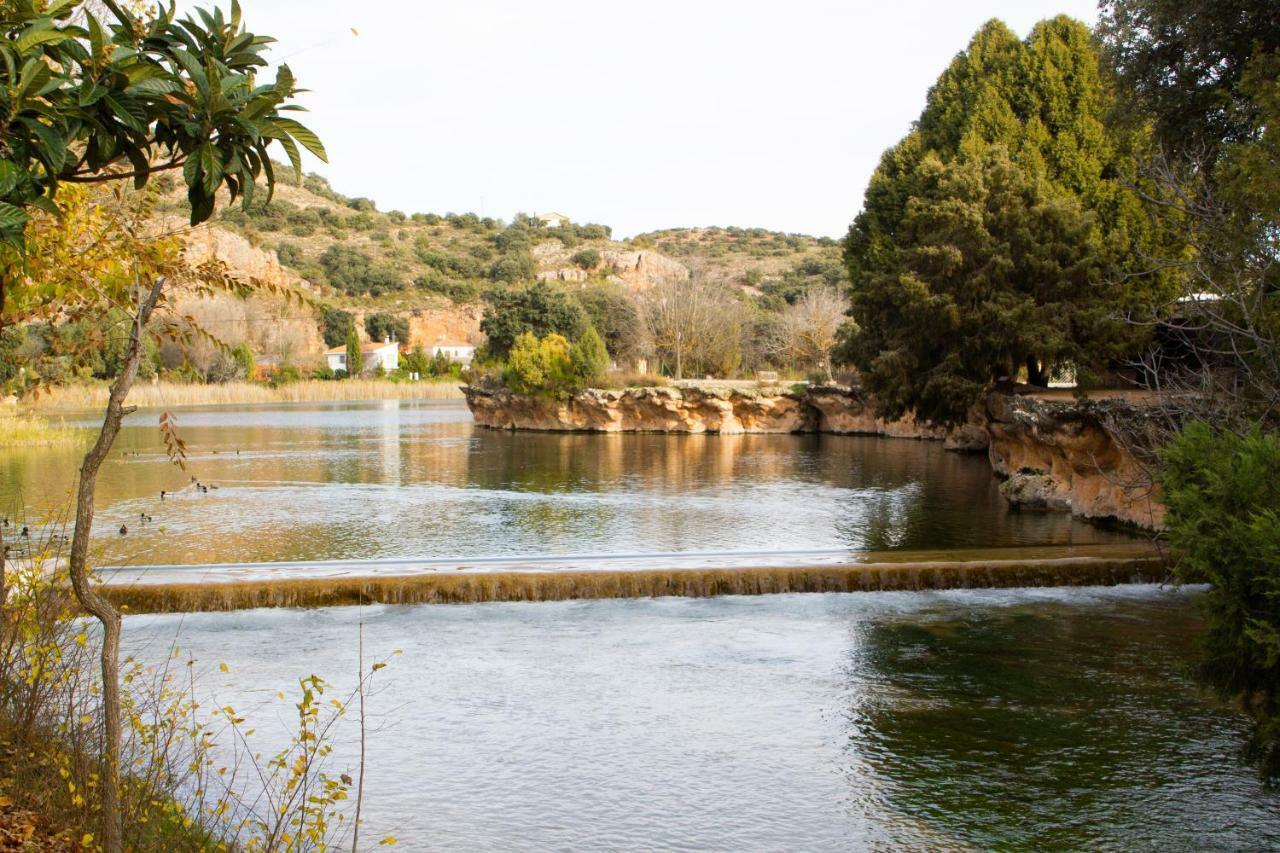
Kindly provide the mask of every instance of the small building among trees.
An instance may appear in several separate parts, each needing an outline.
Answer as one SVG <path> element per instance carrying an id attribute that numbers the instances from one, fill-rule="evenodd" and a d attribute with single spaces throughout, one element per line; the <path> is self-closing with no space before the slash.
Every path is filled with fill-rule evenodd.
<path id="1" fill-rule="evenodd" d="M 380 368 L 389 373 L 399 368 L 399 344 L 393 340 L 380 343 L 371 342 L 361 343 L 362 373 L 374 373 Z M 337 346 L 325 351 L 326 362 L 331 370 L 349 372 L 347 361 L 347 346 Z"/>

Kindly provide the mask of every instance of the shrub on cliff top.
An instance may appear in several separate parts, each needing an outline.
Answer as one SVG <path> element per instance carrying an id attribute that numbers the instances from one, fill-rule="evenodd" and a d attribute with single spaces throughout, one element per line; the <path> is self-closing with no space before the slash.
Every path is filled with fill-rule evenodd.
<path id="1" fill-rule="evenodd" d="M 541 338 L 527 332 L 519 335 L 511 349 L 503 377 L 508 387 L 517 393 L 565 399 L 577 390 L 573 374 L 569 342 L 562 336 L 554 333 Z"/>

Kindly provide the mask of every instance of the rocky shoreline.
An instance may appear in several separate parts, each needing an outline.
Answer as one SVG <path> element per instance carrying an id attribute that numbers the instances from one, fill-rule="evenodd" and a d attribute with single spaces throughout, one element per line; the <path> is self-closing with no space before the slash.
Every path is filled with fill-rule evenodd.
<path id="1" fill-rule="evenodd" d="M 798 391 L 777 386 L 750 387 L 709 385 L 705 387 L 650 387 L 585 390 L 566 400 L 515 394 L 508 389 L 462 388 L 476 423 L 492 429 L 599 432 L 651 432 L 692 434 L 821 433 L 944 441 L 948 450 L 987 453 L 994 472 L 1004 480 L 1002 492 L 1012 505 L 1028 510 L 1067 511 L 1087 519 L 1114 520 L 1148 529 L 1160 529 L 1165 511 L 1133 449 L 1135 443 L 1119 430 L 1142 420 L 1142 408 L 1121 400 L 1039 400 L 1033 397 L 992 392 L 965 424 L 947 431 L 909 417 L 890 421 L 876 415 L 874 402 L 856 388 L 814 385 Z"/>

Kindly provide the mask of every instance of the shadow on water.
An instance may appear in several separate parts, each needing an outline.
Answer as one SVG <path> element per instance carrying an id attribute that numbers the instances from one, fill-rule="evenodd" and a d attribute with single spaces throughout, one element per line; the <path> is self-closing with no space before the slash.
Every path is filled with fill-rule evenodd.
<path id="1" fill-rule="evenodd" d="M 1235 849 L 1280 844 L 1280 802 L 1252 783 L 1238 753 L 1247 722 L 1199 691 L 1189 671 L 1199 627 L 1194 609 L 1179 595 L 1101 598 L 1083 619 L 1052 594 L 1044 601 L 1031 600 L 1004 607 L 941 605 L 855 625 L 845 669 L 851 699 L 846 714 L 847 749 L 861 771 L 876 779 L 885 808 L 954 842 L 977 847 Z M 1205 797 L 1214 798 L 1214 809 L 1205 810 Z"/>

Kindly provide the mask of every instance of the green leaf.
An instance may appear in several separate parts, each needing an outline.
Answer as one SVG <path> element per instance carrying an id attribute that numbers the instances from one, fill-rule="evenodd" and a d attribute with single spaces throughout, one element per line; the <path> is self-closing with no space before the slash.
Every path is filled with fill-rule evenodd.
<path id="1" fill-rule="evenodd" d="M 116 69 L 125 75 L 130 84 L 136 84 L 146 80 L 160 79 L 173 80 L 173 74 L 161 66 L 148 62 L 135 62 Z"/>
<path id="2" fill-rule="evenodd" d="M 29 220 L 30 218 L 22 209 L 14 205 L 4 202 L 0 202 L 0 229 L 15 229 L 23 227 Z"/>
<path id="3" fill-rule="evenodd" d="M 288 155 L 292 168 L 297 175 L 302 175 L 302 164 L 299 150 L 293 139 L 288 136 L 281 136 L 278 140 L 285 149 Z"/>
<path id="4" fill-rule="evenodd" d="M 323 162 L 327 162 L 327 154 L 321 140 L 310 130 L 296 120 L 280 117 L 274 117 L 273 123 L 287 132 L 311 153 Z"/>
<path id="5" fill-rule="evenodd" d="M 22 170 L 18 165 L 11 161 L 7 160 L 0 160 L 0 195 L 5 195 L 12 191 L 20 182 L 22 175 Z"/>
<path id="6" fill-rule="evenodd" d="M 158 96 L 179 92 L 182 88 L 175 82 L 169 79 L 150 78 L 140 81 L 129 86 L 127 91 L 132 94 Z"/>
<path id="7" fill-rule="evenodd" d="M 148 126 L 148 116 L 146 111 L 140 103 L 125 93 L 112 93 L 106 95 L 103 99 L 111 108 L 117 117 L 126 127 L 139 133 L 145 133 Z"/>
<path id="8" fill-rule="evenodd" d="M 68 39 L 71 35 L 60 30 L 52 29 L 36 29 L 34 27 L 29 29 L 13 44 L 20 54 L 27 54 L 34 48 L 42 45 L 59 43 Z"/>
<path id="9" fill-rule="evenodd" d="M 202 186 L 206 194 L 210 196 L 214 195 L 223 177 L 223 163 L 220 154 L 215 146 L 210 143 L 205 143 L 199 150 L 200 167 L 203 174 Z"/>
<path id="10" fill-rule="evenodd" d="M 44 158 L 55 174 L 62 170 L 66 157 L 66 143 L 60 134 L 53 129 L 32 118 L 20 116 L 17 122 L 28 128 L 38 137 Z"/>

